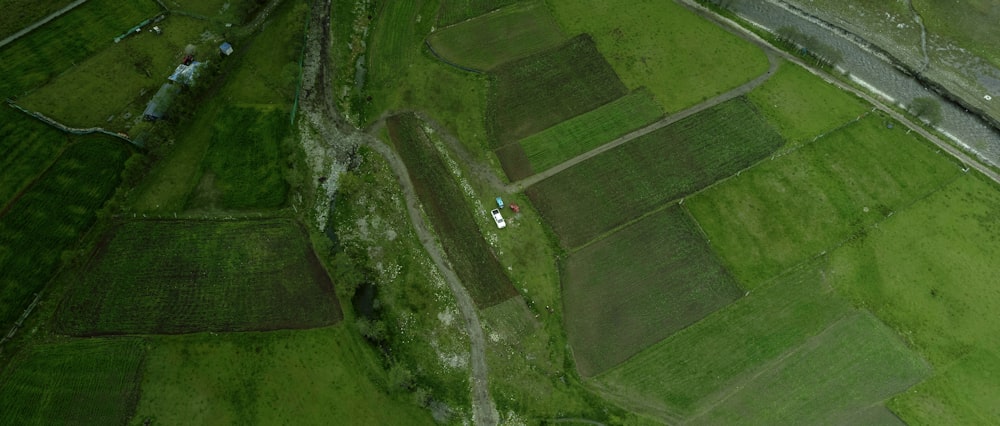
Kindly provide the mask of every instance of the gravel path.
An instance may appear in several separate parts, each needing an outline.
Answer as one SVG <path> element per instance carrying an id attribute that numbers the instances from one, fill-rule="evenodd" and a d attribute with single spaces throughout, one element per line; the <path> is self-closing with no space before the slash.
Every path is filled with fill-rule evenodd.
<path id="1" fill-rule="evenodd" d="M 61 9 L 37 21 L 0 41 L 0 48 L 16 40 L 24 35 L 73 9 L 87 1 L 88 0 L 77 0 Z"/>

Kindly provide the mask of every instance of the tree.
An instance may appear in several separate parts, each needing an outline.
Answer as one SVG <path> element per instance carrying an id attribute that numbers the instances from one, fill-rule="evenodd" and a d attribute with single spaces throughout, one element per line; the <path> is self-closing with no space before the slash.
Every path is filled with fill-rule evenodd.
<path id="1" fill-rule="evenodd" d="M 929 124 L 934 125 L 938 124 L 941 120 L 941 106 L 938 101 L 930 97 L 920 97 L 913 100 L 910 105 L 909 108 L 910 113 Z"/>

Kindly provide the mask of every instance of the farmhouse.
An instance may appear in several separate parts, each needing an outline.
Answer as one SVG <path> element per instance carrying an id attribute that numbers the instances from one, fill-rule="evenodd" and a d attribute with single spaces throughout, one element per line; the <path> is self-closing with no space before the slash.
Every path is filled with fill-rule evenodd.
<path id="1" fill-rule="evenodd" d="M 173 73 L 168 78 L 168 80 L 187 86 L 192 86 L 196 77 L 197 77 L 199 68 L 204 64 L 201 62 L 194 61 L 189 64 L 179 64 Z"/>
<path id="2" fill-rule="evenodd" d="M 231 44 L 227 42 L 223 42 L 220 46 L 220 50 L 223 55 L 228 56 L 232 54 L 233 52 L 233 48 Z"/>
<path id="3" fill-rule="evenodd" d="M 166 112 L 173 100 L 180 91 L 180 87 L 168 82 L 163 84 L 148 104 L 143 114 L 144 120 L 153 121 L 163 118 Z"/>

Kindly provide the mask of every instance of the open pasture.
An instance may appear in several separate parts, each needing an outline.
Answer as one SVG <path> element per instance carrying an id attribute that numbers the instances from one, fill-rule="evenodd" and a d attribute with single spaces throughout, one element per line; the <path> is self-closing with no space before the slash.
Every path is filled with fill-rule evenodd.
<path id="1" fill-rule="evenodd" d="M 11 324 L 30 303 L 33 293 L 40 291 L 59 267 L 64 250 L 70 249 L 94 221 L 96 211 L 117 188 L 125 161 L 131 154 L 121 141 L 103 136 L 87 136 L 68 146 L 53 164 L 12 204 L 0 214 L 0 324 Z"/>
<path id="2" fill-rule="evenodd" d="M 72 0 L 0 0 L 0 10 L 5 11 L 0 17 L 0 40 L 9 36 L 57 11 L 73 2 Z"/>
<path id="3" fill-rule="evenodd" d="M 77 272 L 81 278 L 70 290 L 56 312 L 59 331 L 73 335 L 138 334 L 172 334 L 205 331 L 236 331 L 310 328 L 333 324 L 343 317 L 329 277 L 317 258 L 301 226 L 289 218 L 233 221 L 192 220 L 141 220 L 125 222 L 103 240 L 89 262 Z"/>
<path id="4" fill-rule="evenodd" d="M 672 113 L 686 108 L 745 83 L 767 71 L 768 61 L 761 49 L 692 12 L 677 2 L 637 0 L 611 2 L 602 0 L 556 0 L 548 3 L 567 34 L 590 33 L 596 41 L 598 50 L 605 56 L 630 90 L 648 86 L 664 110 Z"/>
<path id="5" fill-rule="evenodd" d="M 468 290 L 472 298 L 479 307 L 490 307 L 518 294 L 493 250 L 485 240 L 472 214 L 483 209 L 470 207 L 447 165 L 433 146 L 433 142 L 423 129 L 423 123 L 413 114 L 391 116 L 386 123 L 392 143 L 405 163 L 416 193 L 419 198 L 449 260 L 456 273 Z"/>
<path id="6" fill-rule="evenodd" d="M 497 9 L 517 2 L 517 0 L 442 0 L 437 13 L 437 26 L 446 26 L 460 22 L 464 20 L 476 17 Z"/>
<path id="7" fill-rule="evenodd" d="M 541 172 L 581 154 L 585 153 L 629 132 L 650 124 L 662 116 L 662 111 L 648 90 L 640 89 L 591 111 L 582 114 L 521 140 L 519 144 L 523 149 L 533 172 Z M 508 175 L 513 181 L 527 176 L 511 176 L 508 169 Z"/>
<path id="8" fill-rule="evenodd" d="M 145 354 L 142 340 L 112 338 L 108 339 L 89 339 L 37 345 L 17 355 L 0 376 L 0 423 L 11 425 L 91 424 L 111 425 L 127 423 L 134 411 L 139 398 L 141 368 Z"/>
<path id="9" fill-rule="evenodd" d="M 631 141 L 572 167 L 527 189 L 527 193 L 567 248 L 577 247 L 594 237 L 660 206 L 664 203 L 688 195 L 753 164 L 782 145 L 782 139 L 744 98 L 736 98 Z"/>
<path id="10" fill-rule="evenodd" d="M 721 256 L 744 287 L 753 288 L 784 270 L 865 232 L 866 227 L 938 189 L 961 173 L 961 167 L 935 151 L 915 134 L 910 134 L 898 124 L 892 129 L 887 128 L 893 121 L 879 114 L 872 114 L 850 126 L 844 127 L 773 161 L 766 161 L 746 172 L 689 199 L 686 205 L 706 232 L 715 250 Z"/>
<path id="11" fill-rule="evenodd" d="M 759 87 L 750 92 L 747 96 L 790 143 L 794 144 L 812 139 L 849 122 L 871 108 L 864 101 L 850 93 L 828 83 L 795 64 L 783 61 L 776 73 Z"/>
<path id="12" fill-rule="evenodd" d="M 858 303 L 869 308 L 892 327 L 902 332 L 938 369 L 936 376 L 918 387 L 919 392 L 902 395 L 891 405 L 904 420 L 911 423 L 944 424 L 972 424 L 985 422 L 982 416 L 997 412 L 995 402 L 1000 396 L 995 380 L 1000 374 L 1000 359 L 995 352 L 1000 345 L 1000 324 L 991 320 L 1000 307 L 1000 290 L 997 286 L 996 260 L 1000 253 L 1000 192 L 997 185 L 971 170 L 949 185 L 869 230 L 865 237 L 851 242 L 831 254 L 832 279 L 836 288 Z M 962 396 L 973 396 L 968 400 L 962 401 Z"/>
<path id="13" fill-rule="evenodd" d="M 17 97 L 29 90 L 46 84 L 68 69 L 99 51 L 113 45 L 113 38 L 146 19 L 152 18 L 161 11 L 153 0 L 129 1 L 125 2 L 110 0 L 91 0 L 12 43 L 0 49 L 0 61 L 9 72 L 0 81 L 0 97 Z"/>
<path id="14" fill-rule="evenodd" d="M 566 39 L 552 15 L 542 2 L 526 2 L 509 6 L 495 12 L 466 21 L 434 32 L 426 40 L 443 59 L 473 69 L 488 70 L 507 62 L 557 46 Z"/>
<path id="15" fill-rule="evenodd" d="M 907 389 L 929 374 L 931 369 L 922 358 L 906 346 L 895 332 L 866 311 L 860 311 L 832 324 L 800 346 L 783 354 L 754 373 L 738 380 L 720 394 L 714 395 L 700 411 L 690 419 L 689 424 L 717 425 L 722 424 L 783 424 L 796 423 L 806 419 L 821 419 L 832 422 L 856 420 L 858 414 Z"/>
<path id="16" fill-rule="evenodd" d="M 582 376 L 593 376 L 619 364 L 641 350 L 696 322 L 740 297 L 742 292 L 711 251 L 688 214 L 679 206 L 673 206 L 643 219 L 571 254 L 565 263 L 562 276 L 563 300 L 567 330 L 578 368 Z"/>
<path id="17" fill-rule="evenodd" d="M 621 365 L 599 376 L 598 380 L 609 386 L 613 392 L 641 408 L 654 412 L 673 412 L 683 416 L 691 415 L 712 395 L 721 394 L 740 378 L 763 369 L 766 364 L 799 346 L 850 311 L 850 305 L 835 295 L 823 282 L 827 266 L 819 261 L 798 268 L 772 281 L 768 286 L 751 292 L 737 301 L 642 351 Z"/>
<path id="18" fill-rule="evenodd" d="M 283 206 L 288 190 L 288 186 L 282 175 L 283 156 L 280 151 L 281 140 L 289 134 L 288 113 L 281 109 L 263 109 L 231 106 L 224 108 L 214 125 L 210 145 L 204 160 L 201 181 L 188 203 L 187 208 L 213 208 L 236 209 L 273 208 Z"/>
<path id="19" fill-rule="evenodd" d="M 574 38 L 559 47 L 508 63 L 494 69 L 488 101 L 486 121 L 491 143 L 494 148 L 509 144 L 612 101 L 626 94 L 627 90 L 606 60 L 597 50 L 590 36 L 585 34 Z"/>
<path id="20" fill-rule="evenodd" d="M 0 106 L 0 151 L 4 155 L 0 159 L 0 212 L 16 194 L 37 177 L 53 162 L 70 139 L 66 134 L 52 128 L 38 120 L 6 106 Z"/>

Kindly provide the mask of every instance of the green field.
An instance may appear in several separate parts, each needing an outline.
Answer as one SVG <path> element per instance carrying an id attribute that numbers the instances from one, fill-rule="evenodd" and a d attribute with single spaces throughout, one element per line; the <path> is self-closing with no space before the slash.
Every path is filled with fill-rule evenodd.
<path id="1" fill-rule="evenodd" d="M 78 273 L 81 277 L 60 305 L 57 315 L 59 329 L 66 334 L 79 335 L 130 334 L 172 334 L 205 331 L 237 331 L 319 327 L 337 322 L 343 317 L 330 279 L 314 253 L 307 237 L 296 222 L 286 219 L 231 221 L 193 220 L 141 220 L 124 222 L 113 234 L 105 236 L 88 263 Z"/>
<path id="2" fill-rule="evenodd" d="M 149 353 L 142 383 L 141 399 L 130 425 L 142 425 L 147 418 L 156 424 L 434 424 L 429 412 L 410 402 L 412 398 L 387 374 L 365 342 L 342 325 L 320 329 L 255 333 L 202 334 L 156 339 Z"/>
<path id="3" fill-rule="evenodd" d="M 912 392 L 899 397 L 892 405 L 903 419 L 912 424 L 964 424 L 987 423 L 996 413 L 994 401 L 1000 398 L 994 378 L 1000 375 L 1000 361 L 995 352 L 1000 345 L 1000 324 L 983 319 L 993 317 L 1000 305 L 1000 292 L 996 285 L 995 260 L 1000 253 L 1000 222 L 997 213 L 1000 197 L 998 185 L 972 171 L 939 191 L 896 214 L 870 231 L 865 238 L 853 241 L 831 255 L 831 266 L 836 288 L 869 309 L 908 338 L 938 369 L 937 375 Z"/>
<path id="4" fill-rule="evenodd" d="M 619 364 L 641 350 L 696 322 L 740 297 L 742 292 L 711 251 L 688 214 L 679 206 L 673 206 L 639 221 L 571 254 L 565 263 L 562 281 L 566 326 L 578 369 L 583 376 L 593 376 Z"/>
<path id="5" fill-rule="evenodd" d="M 437 25 L 442 26 L 450 25 L 471 18 L 478 16 L 516 2 L 518 0 L 441 0 L 437 15 Z"/>
<path id="6" fill-rule="evenodd" d="M 26 425 L 76 424 L 125 424 L 132 415 L 139 398 L 141 367 L 145 353 L 143 340 L 114 338 L 74 340 L 62 343 L 37 345 L 18 354 L 5 369 L 0 379 L 0 423 Z"/>
<path id="7" fill-rule="evenodd" d="M 529 188 L 527 193 L 566 247 L 576 247 L 596 236 L 643 214 L 669 201 L 682 197 L 746 168 L 782 145 L 782 139 L 744 98 L 736 98 L 636 139 L 574 166 Z"/>
<path id="8" fill-rule="evenodd" d="M 204 168 L 200 183 L 187 204 L 187 208 L 230 209 L 245 209 L 274 208 L 284 205 L 288 190 L 288 185 L 282 176 L 282 161 L 284 157 L 280 151 L 282 139 L 288 136 L 289 130 L 287 111 L 280 109 L 262 109 L 250 107 L 229 106 L 223 109 L 218 120 L 213 124 L 215 128 L 203 163 Z"/>
<path id="9" fill-rule="evenodd" d="M 477 305 L 481 307 L 492 306 L 518 294 L 493 250 L 483 237 L 461 188 L 455 180 L 445 162 L 437 152 L 430 137 L 424 132 L 421 121 L 413 114 L 391 116 L 386 122 L 392 143 L 405 163 L 416 192 L 452 266 Z"/>
<path id="10" fill-rule="evenodd" d="M 690 11 L 677 2 L 667 1 L 635 0 L 611 2 L 600 0 L 558 0 L 548 3 L 567 34 L 588 33 L 594 37 L 598 47 L 630 90 L 647 86 L 665 111 L 672 113 L 694 105 L 706 99 L 736 87 L 764 73 L 768 67 L 767 59 L 762 50 Z"/>
<path id="11" fill-rule="evenodd" d="M 113 45 L 112 39 L 145 19 L 154 17 L 160 10 L 154 1 L 145 0 L 124 2 L 109 0 L 92 0 L 78 7 L 71 12 L 56 19 L 12 43 L 0 49 L 0 60 L 6 69 L 17 71 L 7 73 L 0 83 L 0 97 L 16 97 L 29 90 L 46 84 L 68 69 L 99 51 Z"/>
<path id="12" fill-rule="evenodd" d="M 47 125 L 12 108 L 0 107 L 0 152 L 4 153 L 0 161 L 0 212 L 14 198 L 16 194 L 37 177 L 53 162 L 70 139 L 67 135 Z"/>
<path id="13" fill-rule="evenodd" d="M 507 7 L 496 12 L 454 25 L 432 33 L 427 40 L 436 52 L 446 60 L 467 67 L 480 70 L 488 70 L 507 62 L 554 47 L 562 43 L 566 38 L 544 4 L 540 2 L 527 2 Z"/>
<path id="14" fill-rule="evenodd" d="M 0 7 L 4 12 L 0 20 L 0 40 L 7 37 L 35 22 L 42 19 L 72 2 L 72 0 L 0 0 Z"/>
<path id="15" fill-rule="evenodd" d="M 859 312 L 836 322 L 798 348 L 784 354 L 751 376 L 741 378 L 693 417 L 688 424 L 716 425 L 721 424 L 779 424 L 796 423 L 806 419 L 821 419 L 833 423 L 852 420 L 861 412 L 908 388 L 930 373 L 930 366 L 900 341 L 898 335 L 867 312 Z"/>
<path id="16" fill-rule="evenodd" d="M 605 59 L 597 50 L 590 36 L 581 34 L 557 48 L 502 65 L 494 70 L 488 101 L 487 127 L 493 147 L 500 147 L 516 141 L 619 98 L 628 92 Z"/>
<path id="17" fill-rule="evenodd" d="M 83 233 L 89 229 L 95 218 L 95 212 L 117 188 L 125 161 L 131 153 L 120 140 L 95 136 L 82 138 L 69 146 L 48 170 L 24 192 L 17 201 L 0 214 L 0 324 L 11 324 L 29 304 L 33 293 L 39 292 L 59 267 L 63 259 L 63 251 L 71 249 Z"/>
<path id="18" fill-rule="evenodd" d="M 691 198 L 687 205 L 710 238 L 713 248 L 726 262 L 743 286 L 751 288 L 789 268 L 864 232 L 866 227 L 936 190 L 961 173 L 958 165 L 935 152 L 915 134 L 910 134 L 897 125 L 893 130 L 886 127 L 894 122 L 879 114 L 871 114 L 862 120 L 834 132 L 789 154 L 764 163 L 722 184 Z"/>
<path id="19" fill-rule="evenodd" d="M 649 124 L 662 117 L 662 112 L 648 90 L 640 89 L 614 101 L 589 112 L 579 115 L 519 141 L 525 153 L 532 171 L 537 173 L 546 170 L 567 160 L 596 148 L 620 136 Z M 512 176 L 511 180 L 521 179 Z"/>
<path id="20" fill-rule="evenodd" d="M 749 93 L 748 97 L 789 142 L 795 143 L 810 140 L 849 122 L 868 110 L 869 106 L 859 98 L 828 83 L 797 65 L 783 61 L 778 71 L 759 87 Z"/>

